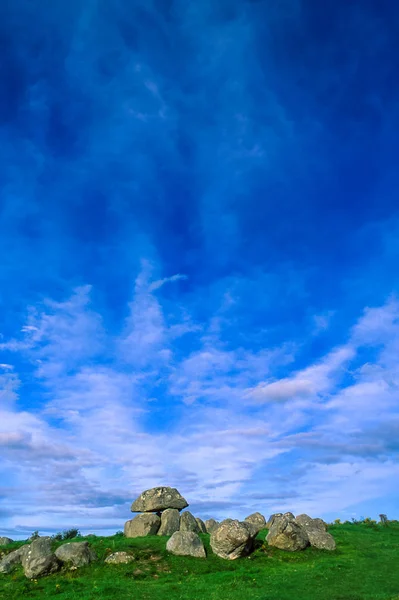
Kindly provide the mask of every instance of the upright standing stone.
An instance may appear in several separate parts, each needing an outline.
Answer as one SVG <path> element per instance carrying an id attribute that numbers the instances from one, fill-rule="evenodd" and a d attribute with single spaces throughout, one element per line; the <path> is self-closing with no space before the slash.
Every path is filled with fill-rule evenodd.
<path id="1" fill-rule="evenodd" d="M 214 530 L 219 524 L 219 522 L 212 518 L 205 521 L 205 525 L 208 533 L 211 534 Z"/>
<path id="2" fill-rule="evenodd" d="M 205 534 L 207 533 L 207 529 L 205 524 L 203 520 L 198 517 L 195 518 L 195 519 L 197 523 L 198 527 L 200 531 L 200 533 L 204 533 Z"/>
<path id="3" fill-rule="evenodd" d="M 159 529 L 156 535 L 163 536 L 170 536 L 177 531 L 179 531 L 180 525 L 180 514 L 178 509 L 169 508 L 162 512 L 161 519 L 161 524 Z"/>
<path id="4" fill-rule="evenodd" d="M 161 522 L 161 520 L 159 516 L 155 514 L 148 514 L 144 513 L 138 515 L 133 519 L 126 522 L 124 528 L 124 533 L 125 537 L 131 538 L 136 537 L 143 537 L 149 535 L 156 535 L 159 529 Z"/>
<path id="5" fill-rule="evenodd" d="M 189 531 L 180 531 L 174 533 L 168 541 L 166 547 L 167 551 L 175 555 L 190 556 L 201 558 L 205 558 L 206 554 L 204 546 L 202 541 L 196 533 Z"/>
<path id="6" fill-rule="evenodd" d="M 197 522 L 195 518 L 189 511 L 186 511 L 180 514 L 180 531 L 189 531 L 193 532 L 197 534 L 200 533 L 200 529 Z"/>

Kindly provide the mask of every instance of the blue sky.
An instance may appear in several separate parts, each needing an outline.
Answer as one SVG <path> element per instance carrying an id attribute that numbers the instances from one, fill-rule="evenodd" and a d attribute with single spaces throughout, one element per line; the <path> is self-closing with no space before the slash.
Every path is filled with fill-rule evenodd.
<path id="1" fill-rule="evenodd" d="M 176 486 L 199 517 L 243 517 L 255 510 L 306 512 L 329 519 L 366 516 L 398 518 L 399 368 L 399 276 L 398 132 L 399 124 L 399 8 L 394 1 L 242 0 L 38 1 L 14 0 L 0 3 L 0 232 L 0 533 L 23 537 L 37 529 L 52 532 L 76 525 L 83 531 L 116 531 L 130 516 L 130 503 L 142 490 L 158 485 Z"/>

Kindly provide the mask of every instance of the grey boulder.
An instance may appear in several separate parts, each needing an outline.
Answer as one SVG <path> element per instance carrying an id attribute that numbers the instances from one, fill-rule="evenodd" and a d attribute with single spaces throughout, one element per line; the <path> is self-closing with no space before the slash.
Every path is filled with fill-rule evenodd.
<path id="1" fill-rule="evenodd" d="M 245 520 L 247 522 L 253 523 L 260 526 L 261 529 L 266 527 L 266 520 L 264 516 L 260 513 L 256 512 L 246 517 Z"/>
<path id="2" fill-rule="evenodd" d="M 275 519 L 267 535 L 266 539 L 269 545 L 288 551 L 297 551 L 303 549 L 309 545 L 309 539 L 305 529 L 296 522 L 294 518 L 291 517 L 291 514 L 287 514 Z"/>
<path id="3" fill-rule="evenodd" d="M 198 524 L 195 518 L 189 511 L 186 511 L 180 514 L 180 531 L 189 531 L 193 532 L 197 534 L 200 533 L 200 529 Z"/>
<path id="4" fill-rule="evenodd" d="M 153 512 L 162 511 L 170 508 L 174 508 L 180 510 L 187 507 L 188 505 L 187 501 L 183 498 L 176 488 L 166 487 L 156 487 L 145 491 L 132 503 L 131 510 L 133 512 Z"/>
<path id="5" fill-rule="evenodd" d="M 126 564 L 134 561 L 135 557 L 123 551 L 119 551 L 110 555 L 106 558 L 104 562 L 108 564 Z"/>
<path id="6" fill-rule="evenodd" d="M 84 566 L 98 559 L 95 553 L 90 547 L 89 544 L 86 540 L 85 542 L 73 542 L 64 544 L 55 550 L 55 555 L 62 563 L 69 563 L 76 567 Z"/>
<path id="7" fill-rule="evenodd" d="M 42 538 L 35 539 L 27 548 L 22 557 L 22 564 L 24 571 L 26 577 L 30 579 L 39 577 L 44 575 L 48 575 L 57 572 L 60 568 L 60 563 L 51 548 L 51 539 L 48 537 L 40 537 Z"/>
<path id="8" fill-rule="evenodd" d="M 200 533 L 204 533 L 205 534 L 207 533 L 207 529 L 205 524 L 203 520 L 198 517 L 195 518 L 195 519 L 197 523 L 198 527 L 200 531 Z"/>
<path id="9" fill-rule="evenodd" d="M 210 539 L 210 544 L 214 553 L 223 559 L 232 560 L 248 555 L 254 548 L 254 541 L 255 535 L 249 523 L 241 522 L 237 520 L 225 519 L 212 533 Z"/>
<path id="10" fill-rule="evenodd" d="M 269 529 L 271 528 L 276 519 L 277 519 L 283 516 L 283 514 L 281 513 L 275 513 L 271 515 L 270 516 L 266 524 L 266 528 Z"/>
<path id="11" fill-rule="evenodd" d="M 169 536 L 179 530 L 180 526 L 180 514 L 178 509 L 170 508 L 162 512 L 161 517 L 161 523 L 157 535 L 162 536 Z"/>
<path id="12" fill-rule="evenodd" d="M 313 519 L 307 515 L 303 514 L 298 516 L 295 520 L 303 529 L 307 535 L 311 546 L 319 549 L 332 551 L 336 549 L 336 544 L 332 535 L 327 532 L 325 522 L 321 519 L 317 518 Z"/>
<path id="13" fill-rule="evenodd" d="M 125 537 L 131 538 L 138 537 L 143 537 L 149 535 L 156 535 L 159 529 L 161 523 L 161 519 L 158 515 L 154 514 L 148 514 L 144 513 L 138 515 L 133 519 L 126 522 L 124 526 L 124 533 Z"/>
<path id="14" fill-rule="evenodd" d="M 13 540 L 11 538 L 5 537 L 0 537 L 0 546 L 4 546 L 13 543 Z"/>
<path id="15" fill-rule="evenodd" d="M 21 564 L 24 554 L 28 551 L 29 547 L 27 544 L 15 550 L 6 555 L 0 562 L 0 573 L 7 574 L 11 572 L 16 566 Z"/>
<path id="16" fill-rule="evenodd" d="M 175 555 L 187 556 L 191 556 L 199 558 L 205 558 L 206 554 L 204 546 L 202 541 L 197 534 L 191 531 L 178 531 L 173 534 L 168 541 L 166 547 L 167 551 Z"/>
<path id="17" fill-rule="evenodd" d="M 212 518 L 205 521 L 205 525 L 208 533 L 212 533 L 214 530 L 219 524 L 219 522 Z"/>

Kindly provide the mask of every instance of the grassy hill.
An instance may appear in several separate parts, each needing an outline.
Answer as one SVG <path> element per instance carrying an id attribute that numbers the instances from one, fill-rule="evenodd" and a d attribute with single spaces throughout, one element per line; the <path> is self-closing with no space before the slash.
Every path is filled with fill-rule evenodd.
<path id="1" fill-rule="evenodd" d="M 10 600 L 56 598 L 60 600 L 240 600 L 248 599 L 255 600 L 399 600 L 399 523 L 395 522 L 386 527 L 379 526 L 369 527 L 363 524 L 347 524 L 330 526 L 329 530 L 337 541 L 337 551 L 330 553 L 309 548 L 297 553 L 282 552 L 263 543 L 267 532 L 262 530 L 257 539 L 257 549 L 250 557 L 230 562 L 213 555 L 209 546 L 209 535 L 202 535 L 208 554 L 207 560 L 174 556 L 166 553 L 166 538 L 154 537 L 127 539 L 121 536 L 79 538 L 73 541 L 88 540 L 100 558 L 98 562 L 77 570 L 66 570 L 55 575 L 32 581 L 26 579 L 21 569 L 9 575 L 0 575 L 0 600 Z M 127 565 L 108 565 L 103 563 L 104 557 L 118 550 L 131 551 L 137 560 Z M 22 543 L 15 542 L 7 551 L 18 547 Z"/>

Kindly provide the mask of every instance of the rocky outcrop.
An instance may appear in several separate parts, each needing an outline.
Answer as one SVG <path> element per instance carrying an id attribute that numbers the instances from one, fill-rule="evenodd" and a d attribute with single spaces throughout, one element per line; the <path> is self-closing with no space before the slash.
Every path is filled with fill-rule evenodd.
<path id="1" fill-rule="evenodd" d="M 211 547 L 214 553 L 220 557 L 229 560 L 233 560 L 249 554 L 254 548 L 254 540 L 255 536 L 251 528 L 250 524 L 236 520 L 226 519 L 212 532 L 210 540 Z"/>
<path id="2" fill-rule="evenodd" d="M 200 533 L 200 529 L 197 522 L 195 518 L 189 511 L 186 511 L 180 514 L 180 531 L 189 531 L 193 532 L 197 534 Z"/>
<path id="3" fill-rule="evenodd" d="M 195 519 L 197 523 L 198 527 L 200 531 L 200 533 L 204 533 L 205 534 L 207 533 L 207 529 L 205 524 L 203 520 L 198 517 L 195 518 Z"/>
<path id="4" fill-rule="evenodd" d="M 108 564 L 126 564 L 134 561 L 135 557 L 123 551 L 119 551 L 112 554 L 107 557 L 104 562 Z"/>
<path id="5" fill-rule="evenodd" d="M 208 533 L 211 534 L 214 530 L 219 524 L 219 522 L 212 518 L 205 521 L 205 525 Z"/>
<path id="6" fill-rule="evenodd" d="M 282 550 L 293 551 L 301 550 L 309 545 L 309 538 L 304 528 L 295 521 L 295 519 L 291 513 L 287 513 L 284 515 L 274 519 L 273 523 L 267 535 L 266 539 L 269 545 L 274 546 Z"/>
<path id="7" fill-rule="evenodd" d="M 84 566 L 98 559 L 97 556 L 93 550 L 90 547 L 88 542 L 72 542 L 61 545 L 55 552 L 55 555 L 61 562 L 70 564 L 76 567 Z"/>
<path id="8" fill-rule="evenodd" d="M 156 487 L 145 491 L 132 503 L 131 510 L 133 512 L 138 512 L 142 513 L 163 511 L 169 508 L 173 508 L 180 511 L 188 506 L 187 502 L 175 488 L 167 487 Z"/>
<path id="9" fill-rule="evenodd" d="M 51 538 L 47 537 L 43 537 L 34 540 L 27 548 L 22 557 L 22 564 L 24 571 L 26 577 L 30 579 L 36 578 L 57 572 L 60 568 L 61 564 L 51 549 Z"/>
<path id="10" fill-rule="evenodd" d="M 174 533 L 180 529 L 180 514 L 178 509 L 169 508 L 162 512 L 161 517 L 161 524 L 159 529 L 156 535 L 163 536 L 170 536 Z"/>
<path id="11" fill-rule="evenodd" d="M 137 537 L 141 537 L 149 535 L 156 535 L 159 529 L 161 523 L 161 519 L 158 515 L 154 514 L 143 513 L 138 515 L 133 519 L 126 522 L 124 528 L 124 535 L 129 538 Z"/>
<path id="12" fill-rule="evenodd" d="M 202 541 L 197 534 L 191 531 L 178 531 L 173 534 L 168 541 L 166 547 L 167 551 L 175 555 L 190 556 L 201 558 L 205 558 L 206 554 L 204 546 Z"/>

